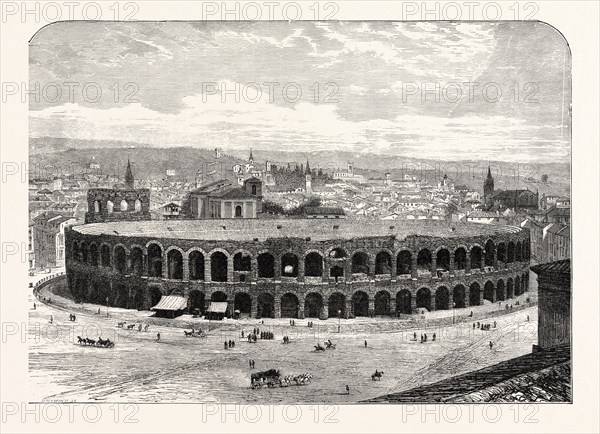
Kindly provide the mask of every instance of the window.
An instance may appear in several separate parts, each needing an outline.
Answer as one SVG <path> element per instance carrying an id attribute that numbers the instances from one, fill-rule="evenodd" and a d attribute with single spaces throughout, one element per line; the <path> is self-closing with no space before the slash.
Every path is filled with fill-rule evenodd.
<path id="1" fill-rule="evenodd" d="M 257 187 L 256 185 L 252 185 L 251 190 L 253 195 L 256 195 L 257 193 Z"/>
<path id="2" fill-rule="evenodd" d="M 242 217 L 242 207 L 239 205 L 235 207 L 235 217 L 240 218 L 238 217 Z"/>

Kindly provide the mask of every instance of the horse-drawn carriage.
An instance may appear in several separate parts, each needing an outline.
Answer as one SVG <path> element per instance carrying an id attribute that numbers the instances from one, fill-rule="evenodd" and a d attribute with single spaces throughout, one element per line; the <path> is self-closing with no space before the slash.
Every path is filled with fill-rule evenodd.
<path id="1" fill-rule="evenodd" d="M 271 369 L 270 370 L 251 374 L 251 385 L 252 389 L 260 389 L 265 386 L 272 388 L 277 386 L 282 387 L 288 387 L 292 385 L 307 385 L 311 383 L 312 375 L 308 373 L 304 373 L 296 376 L 292 375 L 289 375 L 282 377 L 279 370 Z"/>
<path id="2" fill-rule="evenodd" d="M 252 373 L 251 376 L 251 385 L 252 389 L 260 389 L 264 386 L 271 388 L 276 386 L 280 384 L 280 375 L 279 370 L 271 369 L 262 372 Z"/>
<path id="3" fill-rule="evenodd" d="M 103 340 L 102 338 L 98 338 L 98 340 L 95 340 L 87 338 L 83 338 L 79 336 L 77 336 L 77 344 L 87 346 L 91 346 L 101 348 L 114 348 L 115 344 L 114 342 L 109 339 Z"/>

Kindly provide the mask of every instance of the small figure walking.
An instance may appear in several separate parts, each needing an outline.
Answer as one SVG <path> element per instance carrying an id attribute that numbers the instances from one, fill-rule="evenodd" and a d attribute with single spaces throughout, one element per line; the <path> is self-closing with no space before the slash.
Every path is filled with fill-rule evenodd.
<path id="1" fill-rule="evenodd" d="M 36 304 L 34 301 L 33 306 L 33 310 L 36 310 Z"/>
<path id="2" fill-rule="evenodd" d="M 494 348 L 493 347 L 493 343 L 491 340 L 489 343 L 490 349 Z"/>
<path id="3" fill-rule="evenodd" d="M 415 342 L 417 339 L 417 337 L 416 330 L 413 335 Z"/>
<path id="4" fill-rule="evenodd" d="M 530 318 L 528 314 L 527 316 L 527 322 L 531 321 L 530 320 Z"/>
<path id="5" fill-rule="evenodd" d="M 157 333 L 157 341 L 160 341 L 161 340 L 160 333 Z"/>
<path id="6" fill-rule="evenodd" d="M 432 336 L 432 340 L 435 341 L 436 339 L 436 333 L 434 332 Z"/>
<path id="7" fill-rule="evenodd" d="M 365 340 L 364 343 L 364 347 L 367 348 L 368 344 L 367 345 L 367 340 Z"/>
<path id="8" fill-rule="evenodd" d="M 50 322 L 52 325 L 53 321 L 53 315 L 50 315 Z"/>
<path id="9" fill-rule="evenodd" d="M 346 395 L 349 395 L 350 394 L 350 390 L 349 385 L 346 385 L 345 387 L 346 391 Z"/>

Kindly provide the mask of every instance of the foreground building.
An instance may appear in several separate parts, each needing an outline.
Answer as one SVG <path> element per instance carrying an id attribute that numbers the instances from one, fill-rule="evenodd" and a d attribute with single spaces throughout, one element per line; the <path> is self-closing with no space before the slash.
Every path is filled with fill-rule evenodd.
<path id="1" fill-rule="evenodd" d="M 458 308 L 511 298 L 528 290 L 529 253 L 529 231 L 520 227 L 431 221 L 402 222 L 313 219 L 222 219 L 218 220 L 189 220 L 114 222 L 80 225 L 67 230 L 67 275 L 69 288 L 77 299 L 104 304 L 107 296 L 111 305 L 129 308 L 147 309 L 157 304 L 163 295 L 187 296 L 189 312 L 198 309 L 204 314 L 212 302 L 228 302 L 228 315 L 235 311 L 254 317 L 316 318 L 411 314 L 417 311 Z"/>

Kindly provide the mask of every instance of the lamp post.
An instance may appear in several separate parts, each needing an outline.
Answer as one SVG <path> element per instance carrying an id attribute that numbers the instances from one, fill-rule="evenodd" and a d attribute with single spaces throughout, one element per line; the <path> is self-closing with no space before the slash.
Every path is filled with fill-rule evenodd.
<path id="1" fill-rule="evenodd" d="M 107 319 L 109 316 L 109 298 L 107 295 L 106 300 L 106 309 L 107 307 L 106 313 Z"/>
<path id="2" fill-rule="evenodd" d="M 338 309 L 338 333 L 340 333 L 341 321 L 341 309 Z"/>

